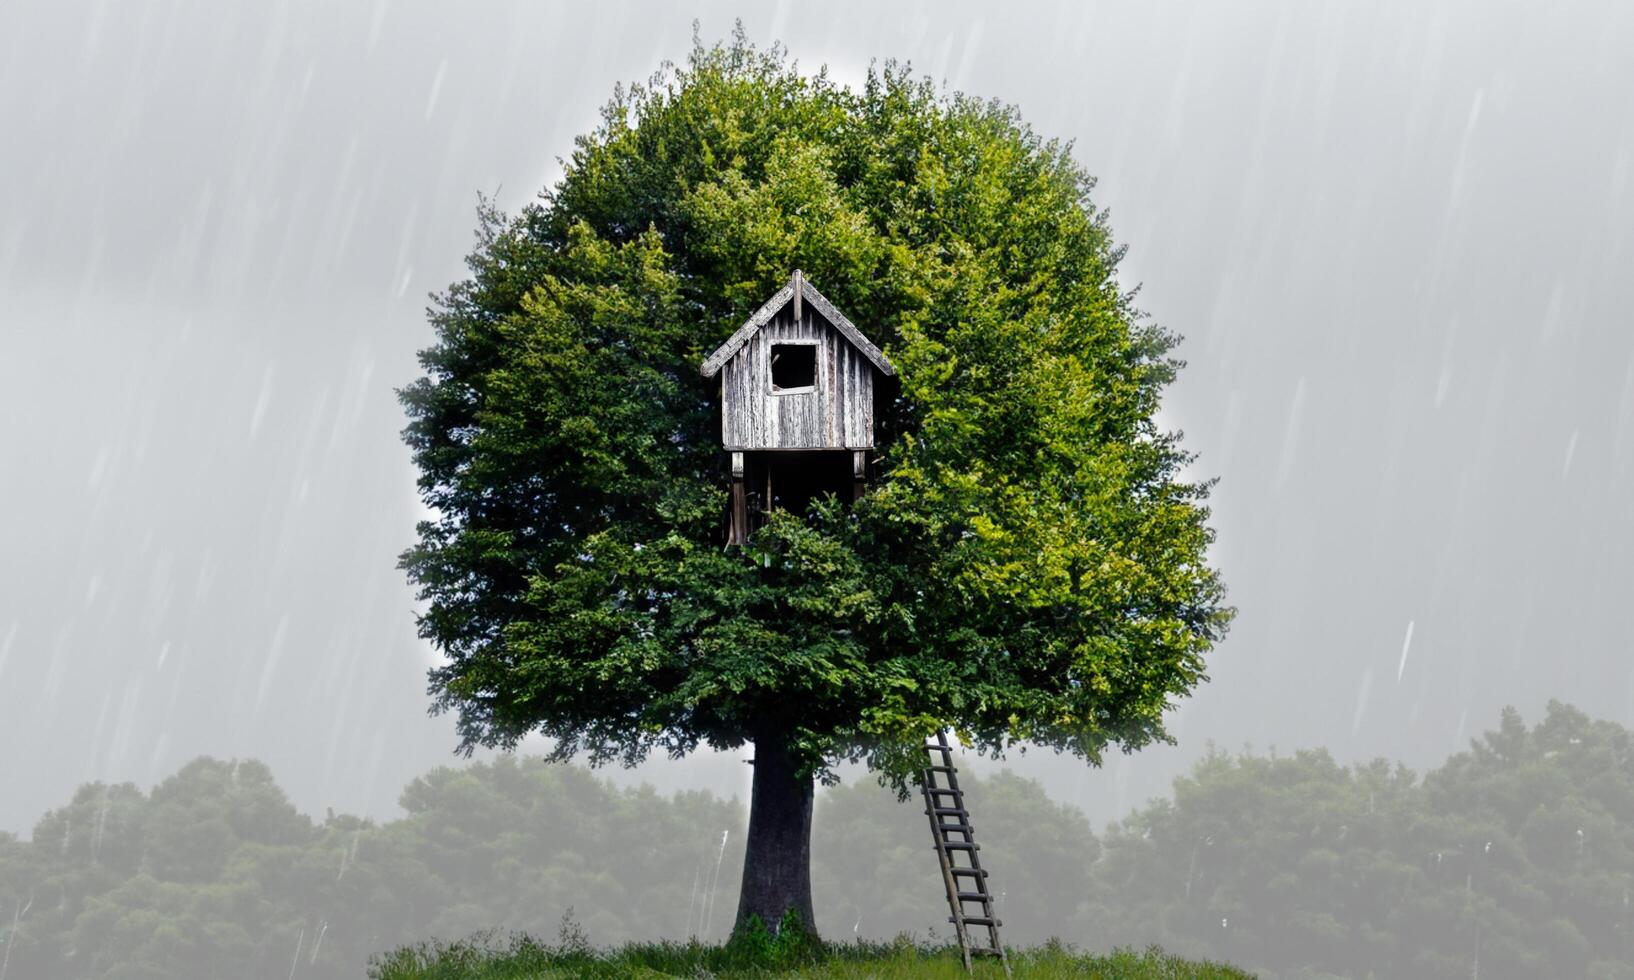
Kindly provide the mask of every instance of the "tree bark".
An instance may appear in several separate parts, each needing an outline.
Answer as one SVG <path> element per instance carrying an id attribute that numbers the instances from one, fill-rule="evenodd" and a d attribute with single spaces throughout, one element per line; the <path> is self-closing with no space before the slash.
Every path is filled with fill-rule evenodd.
<path id="1" fill-rule="evenodd" d="M 774 732 L 756 737 L 750 813 L 741 890 L 734 935 L 742 933 L 752 916 L 758 916 L 769 930 L 776 933 L 791 909 L 809 935 L 816 936 L 810 879 L 810 834 L 814 790 L 811 776 L 797 777 L 784 732 Z"/>

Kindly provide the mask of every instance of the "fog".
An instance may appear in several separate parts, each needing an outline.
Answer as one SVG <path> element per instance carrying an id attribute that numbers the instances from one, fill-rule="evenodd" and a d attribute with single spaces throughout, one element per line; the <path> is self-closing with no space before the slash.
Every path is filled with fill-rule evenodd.
<path id="1" fill-rule="evenodd" d="M 1128 253 L 1119 273 L 1154 319 L 1186 337 L 1161 420 L 1184 433 L 1199 476 L 1214 476 L 1215 555 L 1239 615 L 1204 684 L 1171 718 L 1178 744 L 1111 758 L 1104 769 L 1036 752 L 1006 762 L 1101 826 L 1167 790 L 1209 747 L 1327 748 L 1342 764 L 1381 756 L 1427 769 L 1516 707 L 1535 720 L 1551 698 L 1623 725 L 1634 725 L 1634 664 L 1626 622 L 1634 560 L 1634 187 L 1634 6 L 1612 3 L 973 4 L 698 4 L 90 3 L 14 0 L 0 7 L 0 827 L 22 835 L 88 780 L 156 783 L 198 755 L 265 760 L 299 809 L 395 818 L 402 786 L 455 749 L 452 721 L 428 716 L 424 673 L 437 654 L 415 637 L 413 592 L 395 566 L 421 515 L 394 390 L 416 376 L 415 352 L 430 342 L 425 296 L 462 276 L 479 191 L 514 209 L 548 184 L 617 82 L 641 79 L 690 50 L 695 17 L 706 42 L 728 35 L 737 17 L 756 43 L 784 42 L 802 65 L 856 85 L 872 61 L 895 57 L 953 88 L 1015 104 L 1040 133 L 1072 140 Z M 736 755 L 650 763 L 616 779 L 744 796 L 748 771 Z"/>

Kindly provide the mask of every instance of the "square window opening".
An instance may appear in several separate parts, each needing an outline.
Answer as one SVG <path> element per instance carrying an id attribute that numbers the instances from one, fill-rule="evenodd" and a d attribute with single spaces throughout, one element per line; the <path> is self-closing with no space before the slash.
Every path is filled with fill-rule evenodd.
<path id="1" fill-rule="evenodd" d="M 770 348 L 771 387 L 774 393 L 786 393 L 813 390 L 816 382 L 816 346 L 812 344 L 797 344 L 773 343 Z"/>

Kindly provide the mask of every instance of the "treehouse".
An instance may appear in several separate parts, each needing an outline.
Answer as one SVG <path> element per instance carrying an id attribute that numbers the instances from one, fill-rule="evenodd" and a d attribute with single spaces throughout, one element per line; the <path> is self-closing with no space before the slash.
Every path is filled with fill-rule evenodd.
<path id="1" fill-rule="evenodd" d="M 801 511 L 813 500 L 829 493 L 846 500 L 860 497 L 866 475 L 867 451 L 873 448 L 877 379 L 895 376 L 890 362 L 863 334 L 796 270 L 787 285 L 771 297 L 719 348 L 701 364 L 705 378 L 720 377 L 722 441 L 731 458 L 732 490 L 727 536 L 729 544 L 744 544 L 759 514 L 778 507 Z"/>

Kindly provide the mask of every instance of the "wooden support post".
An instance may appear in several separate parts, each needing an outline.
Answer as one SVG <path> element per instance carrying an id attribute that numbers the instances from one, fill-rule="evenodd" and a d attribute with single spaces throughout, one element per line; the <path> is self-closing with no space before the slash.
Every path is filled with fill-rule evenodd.
<path id="1" fill-rule="evenodd" d="M 803 275 L 800 269 L 795 269 L 792 276 L 793 294 L 793 318 L 797 327 L 803 323 Z"/>
<path id="2" fill-rule="evenodd" d="M 866 450 L 853 450 L 853 498 L 854 502 L 862 497 L 865 491 L 866 469 Z"/>
<path id="3" fill-rule="evenodd" d="M 734 450 L 731 454 L 731 512 L 728 531 L 728 544 L 741 546 L 747 544 L 748 532 L 748 518 L 745 479 L 745 469 L 744 452 Z"/>

